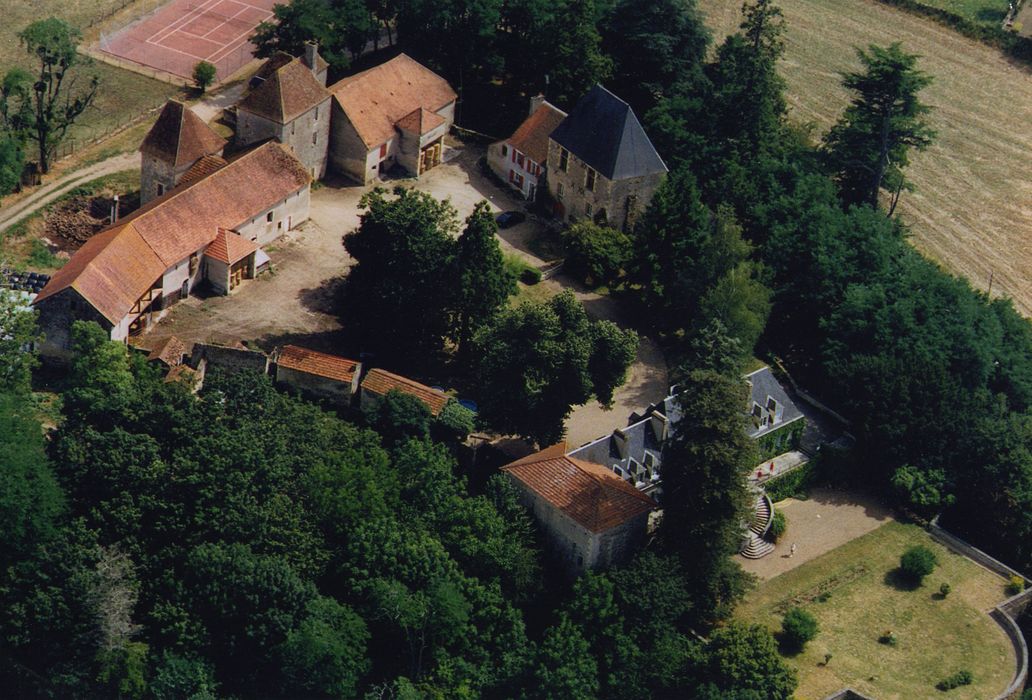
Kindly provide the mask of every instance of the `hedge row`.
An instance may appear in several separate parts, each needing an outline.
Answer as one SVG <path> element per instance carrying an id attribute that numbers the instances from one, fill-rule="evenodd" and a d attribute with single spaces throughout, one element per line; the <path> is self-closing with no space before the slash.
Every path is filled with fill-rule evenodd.
<path id="1" fill-rule="evenodd" d="M 926 17 L 955 30 L 966 37 L 976 40 L 998 49 L 1010 56 L 1028 63 L 1032 65 L 1032 38 L 1024 37 L 997 26 L 980 24 L 942 9 L 928 6 L 917 0 L 877 0 L 885 4 L 898 8 L 916 15 Z"/>

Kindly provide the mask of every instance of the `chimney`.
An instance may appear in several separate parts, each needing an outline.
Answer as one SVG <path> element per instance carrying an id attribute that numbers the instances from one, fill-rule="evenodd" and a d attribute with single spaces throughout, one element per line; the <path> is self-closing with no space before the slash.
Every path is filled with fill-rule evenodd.
<path id="1" fill-rule="evenodd" d="M 318 45 L 316 41 L 306 41 L 304 47 L 304 52 L 303 63 L 315 73 L 316 71 L 316 60 Z"/>
<path id="2" fill-rule="evenodd" d="M 530 98 L 530 104 L 529 109 L 528 116 L 532 115 L 544 102 L 545 98 L 543 94 L 539 94 Z"/>
<path id="3" fill-rule="evenodd" d="M 118 220 L 119 210 L 119 195 L 115 194 L 112 202 L 110 218 L 111 224 L 115 224 Z"/>
<path id="4" fill-rule="evenodd" d="M 629 436 L 621 429 L 615 429 L 612 434 L 612 438 L 616 446 L 621 459 L 626 459 L 629 455 Z"/>
<path id="5" fill-rule="evenodd" d="M 650 414 L 650 423 L 656 439 L 658 443 L 662 444 L 668 437 L 669 423 L 669 419 L 657 410 L 653 410 Z"/>

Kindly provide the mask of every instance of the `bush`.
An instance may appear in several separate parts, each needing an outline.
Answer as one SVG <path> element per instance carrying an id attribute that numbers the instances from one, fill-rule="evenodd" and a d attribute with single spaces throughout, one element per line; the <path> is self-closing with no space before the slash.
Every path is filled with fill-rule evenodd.
<path id="1" fill-rule="evenodd" d="M 894 633 L 890 630 L 886 630 L 878 639 L 879 643 L 889 646 L 895 647 L 898 643 L 898 639 Z"/>
<path id="2" fill-rule="evenodd" d="M 193 72 L 193 79 L 198 89 L 203 93 L 209 88 L 216 78 L 216 67 L 212 64 L 206 61 L 200 61 L 195 66 Z"/>
<path id="3" fill-rule="evenodd" d="M 801 608 L 796 607 L 789 610 L 784 616 L 782 623 L 782 635 L 784 643 L 788 648 L 795 650 L 802 650 L 806 644 L 818 635 L 818 624 L 815 618 L 809 613 Z"/>
<path id="4" fill-rule="evenodd" d="M 1025 581 L 1023 577 L 1016 575 L 1010 576 L 1006 588 L 1007 595 L 1016 595 L 1024 591 L 1025 587 Z"/>
<path id="5" fill-rule="evenodd" d="M 917 585 L 921 584 L 924 578 L 933 571 L 938 562 L 934 553 L 925 546 L 920 545 L 909 548 L 900 558 L 900 570 L 908 580 Z"/>
<path id="6" fill-rule="evenodd" d="M 631 239 L 621 231 L 598 225 L 590 221 L 580 221 L 563 232 L 563 240 L 567 254 L 565 266 L 569 272 L 580 277 L 593 286 L 608 285 L 615 281 L 620 275 L 624 266 L 630 258 L 632 247 Z"/>
<path id="7" fill-rule="evenodd" d="M 769 535 L 772 541 L 777 543 L 783 535 L 787 527 L 787 519 L 783 512 L 779 510 L 775 510 L 769 530 Z"/>
<path id="8" fill-rule="evenodd" d="M 947 691 L 961 686 L 970 685 L 973 681 L 972 673 L 966 670 L 961 670 L 944 679 L 935 685 L 940 691 Z"/>
<path id="9" fill-rule="evenodd" d="M 542 279 L 542 274 L 540 270 L 536 268 L 528 267 L 520 274 L 520 281 L 529 286 L 537 285 Z"/>
<path id="10" fill-rule="evenodd" d="M 939 591 L 942 598 L 946 598 L 951 591 L 951 586 L 947 583 L 943 583 L 940 587 Z"/>
<path id="11" fill-rule="evenodd" d="M 508 273 L 522 282 L 527 285 L 534 285 L 541 281 L 542 275 L 540 271 L 526 262 L 520 255 L 513 253 L 503 253 L 503 264 Z"/>
<path id="12" fill-rule="evenodd" d="M 462 441 L 475 429 L 475 416 L 474 412 L 455 401 L 451 401 L 442 409 L 437 419 L 438 424 L 447 437 Z"/>

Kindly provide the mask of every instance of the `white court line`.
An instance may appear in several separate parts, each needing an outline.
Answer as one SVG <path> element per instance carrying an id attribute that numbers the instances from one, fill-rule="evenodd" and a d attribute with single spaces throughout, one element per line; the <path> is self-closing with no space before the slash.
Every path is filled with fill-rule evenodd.
<path id="1" fill-rule="evenodd" d="M 146 43 L 151 43 L 156 44 L 172 34 L 184 24 L 192 20 L 198 13 L 202 14 L 207 11 L 212 3 L 217 4 L 223 0 L 206 0 L 186 14 L 178 18 L 153 34 L 146 39 Z M 164 32 L 168 32 L 165 35 L 155 41 L 155 37 Z"/>
<path id="2" fill-rule="evenodd" d="M 254 27 L 252 27 L 244 32 L 227 44 L 221 49 L 214 52 L 203 60 L 211 61 L 215 55 L 222 51 L 226 51 L 224 57 L 241 46 L 253 33 Z M 265 10 L 266 17 L 259 21 L 264 21 L 273 15 L 273 13 Z M 257 10 L 262 8 L 253 8 Z M 213 59 L 217 61 L 218 59 Z"/>
<path id="3" fill-rule="evenodd" d="M 198 61 L 205 60 L 205 58 L 194 54 L 157 43 L 153 43 L 152 45 L 156 46 L 163 50 L 170 51 L 189 57 Z"/>
<path id="4" fill-rule="evenodd" d="M 205 37 L 233 20 L 242 13 L 248 10 L 248 6 L 244 6 L 244 7 L 231 17 L 226 19 L 218 25 L 211 30 L 210 30 L 203 35 Z M 238 4 L 243 4 L 241 3 L 235 3 Z"/>

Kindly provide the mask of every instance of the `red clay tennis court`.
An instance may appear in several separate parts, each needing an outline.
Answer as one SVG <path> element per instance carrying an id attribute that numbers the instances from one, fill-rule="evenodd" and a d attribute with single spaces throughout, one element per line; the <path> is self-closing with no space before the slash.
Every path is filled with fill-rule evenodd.
<path id="1" fill-rule="evenodd" d="M 217 70 L 217 80 L 224 80 L 252 59 L 253 45 L 248 41 L 258 24 L 272 17 L 272 7 L 283 0 L 172 0 L 148 16 L 133 23 L 111 36 L 102 38 L 100 51 L 144 66 L 189 79 L 196 64 L 202 60 L 214 64 Z"/>

